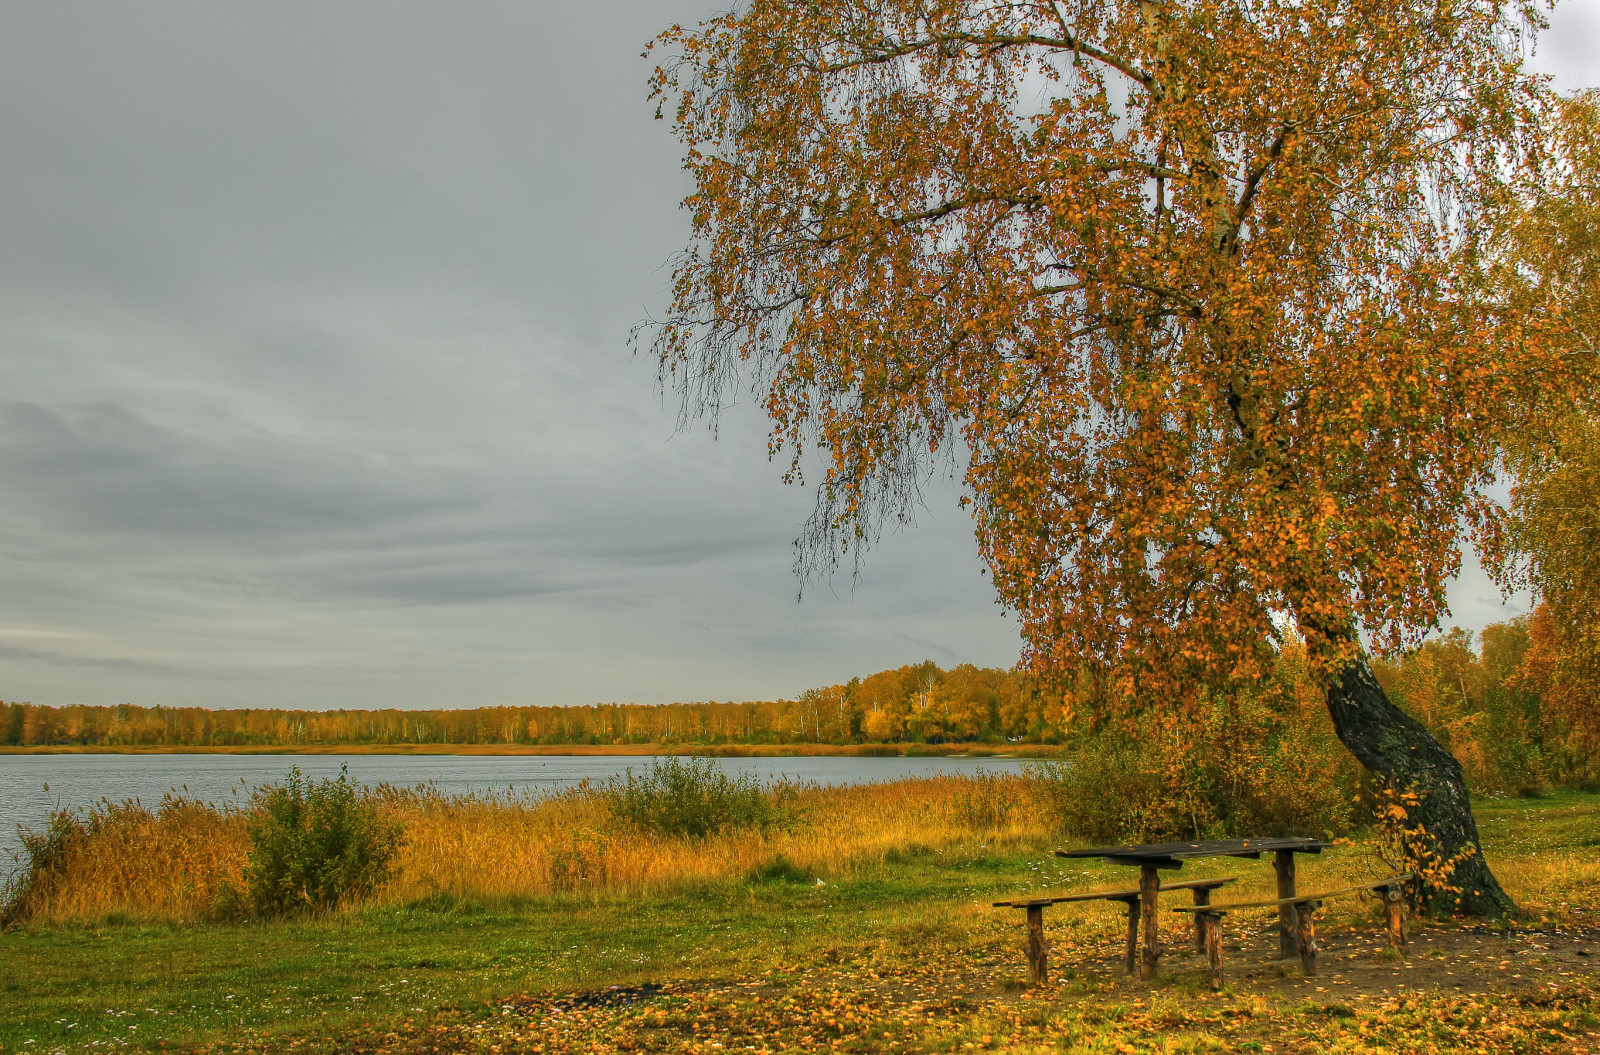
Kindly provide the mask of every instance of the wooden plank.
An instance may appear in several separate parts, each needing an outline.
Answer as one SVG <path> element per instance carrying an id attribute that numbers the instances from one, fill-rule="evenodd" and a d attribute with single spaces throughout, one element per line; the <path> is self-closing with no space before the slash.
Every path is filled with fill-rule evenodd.
<path id="1" fill-rule="evenodd" d="M 1408 873 L 1373 882 L 1315 894 L 1299 895 L 1293 898 L 1243 903 L 1237 903 L 1209 906 L 1205 911 L 1225 912 L 1237 909 L 1265 907 L 1279 907 L 1285 904 L 1327 899 L 1355 892 L 1378 889 L 1399 883 L 1413 876 Z M 1195 912 L 1195 908 L 1191 906 L 1178 906 L 1171 910 L 1177 912 Z"/>
<path id="2" fill-rule="evenodd" d="M 1237 881 L 1239 877 L 1226 877 L 1222 878 L 1162 883 L 1159 889 L 1163 891 L 1176 890 L 1212 890 Z"/>
<path id="3" fill-rule="evenodd" d="M 1170 870 L 1175 870 L 1182 867 L 1182 861 L 1174 857 L 1146 856 L 1120 856 L 1111 855 L 1103 857 L 1107 863 L 1124 865 L 1143 868 L 1147 866 Z"/>
<path id="4" fill-rule="evenodd" d="M 1136 900 L 1139 896 L 1139 890 L 1129 890 L 1067 895 L 1056 897 L 1000 902 L 993 903 L 993 907 L 1030 908 L 1036 906 L 1044 906 L 1072 902 L 1098 900 Z"/>
<path id="5" fill-rule="evenodd" d="M 1269 851 L 1287 850 L 1297 852 L 1318 852 L 1333 845 L 1313 838 L 1293 837 L 1275 837 L 1271 838 L 1249 838 L 1177 843 L 1148 844 L 1053 851 L 1058 856 L 1074 858 L 1099 857 L 1141 864 L 1155 859 L 1181 859 L 1210 856 L 1234 856 L 1253 855 Z"/>
<path id="6" fill-rule="evenodd" d="M 1035 905 L 1044 906 L 1070 902 L 1096 900 L 1119 900 L 1136 899 L 1140 893 L 1137 889 L 1129 890 L 1083 893 L 1046 898 L 1022 899 L 992 903 L 992 907 L 1028 908 Z M 1160 891 L 1177 890 L 1211 890 L 1237 881 L 1238 876 L 1224 878 L 1165 883 L 1159 886 Z"/>

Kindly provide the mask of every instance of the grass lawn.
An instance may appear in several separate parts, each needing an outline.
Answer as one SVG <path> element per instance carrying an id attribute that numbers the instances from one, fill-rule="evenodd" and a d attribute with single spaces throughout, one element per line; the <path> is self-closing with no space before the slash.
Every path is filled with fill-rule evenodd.
<path id="1" fill-rule="evenodd" d="M 1129 869 L 1053 858 L 1046 845 L 997 853 L 979 844 L 909 854 L 829 880 L 718 881 L 647 899 L 569 894 L 505 904 L 470 904 L 439 898 L 297 922 L 156 927 L 106 921 L 90 926 L 24 927 L 0 936 L 0 1052 L 133 1048 L 388 1051 L 705 1051 L 734 1050 L 1187 1052 L 1191 1051 L 1600 1052 L 1600 796 L 1571 794 L 1538 800 L 1483 802 L 1478 815 L 1491 863 L 1526 912 L 1510 926 L 1423 922 L 1406 960 L 1383 949 L 1377 908 L 1350 898 L 1330 903 L 1320 918 L 1324 966 L 1313 979 L 1266 961 L 1273 941 L 1263 912 L 1227 923 L 1228 987 L 1212 995 L 1177 914 L 1164 923 L 1167 957 L 1153 985 L 1120 974 L 1120 910 L 1098 903 L 1059 907 L 1046 913 L 1054 977 L 1046 987 L 1025 985 L 1020 913 L 987 904 L 1032 890 L 1095 889 L 1127 883 Z M 1250 900 L 1272 888 L 1270 863 L 1227 860 L 1188 864 L 1181 876 L 1241 875 L 1226 900 Z M 1348 850 L 1301 861 L 1301 890 L 1339 885 L 1361 865 Z"/>

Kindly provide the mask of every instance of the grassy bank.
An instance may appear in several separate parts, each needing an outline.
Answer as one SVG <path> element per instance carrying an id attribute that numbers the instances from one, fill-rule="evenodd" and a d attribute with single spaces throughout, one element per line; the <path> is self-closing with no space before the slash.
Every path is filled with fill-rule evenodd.
<path id="1" fill-rule="evenodd" d="M 1493 866 L 1526 913 L 1511 929 L 1428 924 L 1406 962 L 1382 952 L 1376 907 L 1350 899 L 1329 903 L 1324 921 L 1325 973 L 1311 980 L 1258 962 L 1265 942 L 1256 919 L 1230 926 L 1230 988 L 1215 998 L 1205 992 L 1180 919 L 1162 920 L 1169 956 L 1154 987 L 1125 979 L 1116 968 L 1121 918 L 1102 904 L 1058 905 L 1047 917 L 1059 981 L 1043 989 L 1025 986 L 1019 915 L 987 904 L 1031 890 L 1098 889 L 1127 883 L 1127 869 L 1051 857 L 1056 835 L 1020 797 L 1006 820 L 980 815 L 960 781 L 922 781 L 812 794 L 811 807 L 836 817 L 816 834 L 788 833 L 795 870 L 763 870 L 764 854 L 690 843 L 673 859 L 665 840 L 656 850 L 685 869 L 677 879 L 637 877 L 543 892 L 515 883 L 512 863 L 469 890 L 474 832 L 503 832 L 505 804 L 463 809 L 404 869 L 376 903 L 308 919 L 262 923 L 142 923 L 124 908 L 96 914 L 81 902 L 74 922 L 33 922 L 0 936 L 0 1052 L 203 1046 L 401 1051 L 809 1049 L 1079 1051 L 1591 1051 L 1599 1027 L 1593 969 L 1572 953 L 1600 940 L 1592 925 L 1600 906 L 1600 795 L 1484 803 L 1479 816 Z M 1186 864 L 1183 877 L 1238 874 L 1237 900 L 1267 895 L 1273 884 L 1270 863 L 1224 860 Z M 1371 867 L 1353 847 L 1303 860 L 1302 889 L 1339 885 Z M 507 843 L 537 837 L 531 828 L 496 838 Z"/>

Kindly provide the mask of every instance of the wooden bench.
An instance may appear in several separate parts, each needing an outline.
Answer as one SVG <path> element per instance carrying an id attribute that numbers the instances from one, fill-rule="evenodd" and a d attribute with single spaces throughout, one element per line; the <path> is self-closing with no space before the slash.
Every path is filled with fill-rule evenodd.
<path id="1" fill-rule="evenodd" d="M 1382 890 L 1390 945 L 1398 951 L 1404 949 L 1406 942 L 1403 903 L 1403 883 L 1414 876 L 1406 873 L 1371 882 L 1330 891 L 1286 898 L 1220 905 L 1200 905 L 1176 907 L 1172 911 L 1193 914 L 1207 958 L 1211 982 L 1214 988 L 1222 985 L 1221 943 L 1220 920 L 1230 911 L 1252 908 L 1292 909 L 1294 915 L 1298 949 L 1304 975 L 1315 973 L 1317 948 L 1315 940 L 1314 914 L 1325 899 L 1366 891 Z"/>
<path id="2" fill-rule="evenodd" d="M 1098 900 L 1124 902 L 1128 922 L 1126 956 L 1126 966 L 1129 973 L 1136 972 L 1140 916 L 1140 890 L 1134 889 L 1076 894 L 1042 898 L 995 902 L 992 907 L 1020 908 L 1026 910 L 1027 950 L 1031 979 L 1041 984 L 1047 981 L 1047 954 L 1043 931 L 1042 912 L 1045 907 L 1061 903 Z M 1160 884 L 1157 891 L 1192 890 L 1195 911 L 1209 907 L 1211 891 L 1236 881 L 1235 877 Z M 1198 949 L 1204 950 L 1206 939 L 1200 916 L 1196 916 L 1196 941 Z"/>

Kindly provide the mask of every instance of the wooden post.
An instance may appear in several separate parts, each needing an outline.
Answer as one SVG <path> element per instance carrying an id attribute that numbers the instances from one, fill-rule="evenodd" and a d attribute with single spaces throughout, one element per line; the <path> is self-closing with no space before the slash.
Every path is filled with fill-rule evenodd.
<path id="1" fill-rule="evenodd" d="M 1317 951 L 1313 918 L 1315 911 L 1321 906 L 1319 901 L 1297 903 L 1292 906 L 1295 910 L 1297 921 L 1296 933 L 1298 941 L 1300 957 L 1304 974 L 1309 976 L 1315 973 Z"/>
<path id="2" fill-rule="evenodd" d="M 1407 942 L 1404 920 L 1403 890 L 1400 885 L 1396 884 L 1384 888 L 1384 901 L 1391 947 L 1401 952 L 1405 949 Z"/>
<path id="3" fill-rule="evenodd" d="M 1207 943 L 1206 930 L 1202 920 L 1209 914 L 1198 912 L 1194 914 L 1196 947 L 1197 952 L 1203 953 L 1207 952 Z M 1208 906 L 1210 904 L 1211 890 L 1207 888 L 1196 888 L 1192 891 L 1194 905 L 1198 907 Z"/>
<path id="4" fill-rule="evenodd" d="M 1039 905 L 1027 905 L 1026 910 L 1026 921 L 1028 945 L 1028 957 L 1031 979 L 1036 984 L 1045 984 L 1048 980 L 1047 955 L 1042 921 L 1043 907 Z"/>
<path id="5" fill-rule="evenodd" d="M 1275 868 L 1277 880 L 1277 898 L 1281 900 L 1296 897 L 1295 855 L 1293 851 L 1279 849 L 1275 854 Z M 1297 935 L 1298 923 L 1294 904 L 1282 904 L 1280 908 L 1279 933 L 1280 941 L 1280 959 L 1292 959 L 1298 951 Z"/>
<path id="6" fill-rule="evenodd" d="M 1141 867 L 1140 896 L 1142 943 L 1142 953 L 1140 969 L 1140 978 L 1147 981 L 1153 979 L 1156 973 L 1159 950 L 1157 907 L 1159 880 L 1157 865 L 1144 863 Z"/>
<path id="7" fill-rule="evenodd" d="M 1129 898 L 1124 901 L 1127 913 L 1126 972 L 1131 975 L 1138 971 L 1138 962 L 1139 930 L 1141 918 L 1139 898 Z"/>
<path id="8" fill-rule="evenodd" d="M 1223 973 L 1221 955 L 1221 938 L 1220 915 L 1208 912 L 1195 914 L 1196 922 L 1200 926 L 1210 977 L 1210 983 L 1214 989 L 1221 989 L 1223 984 Z"/>

